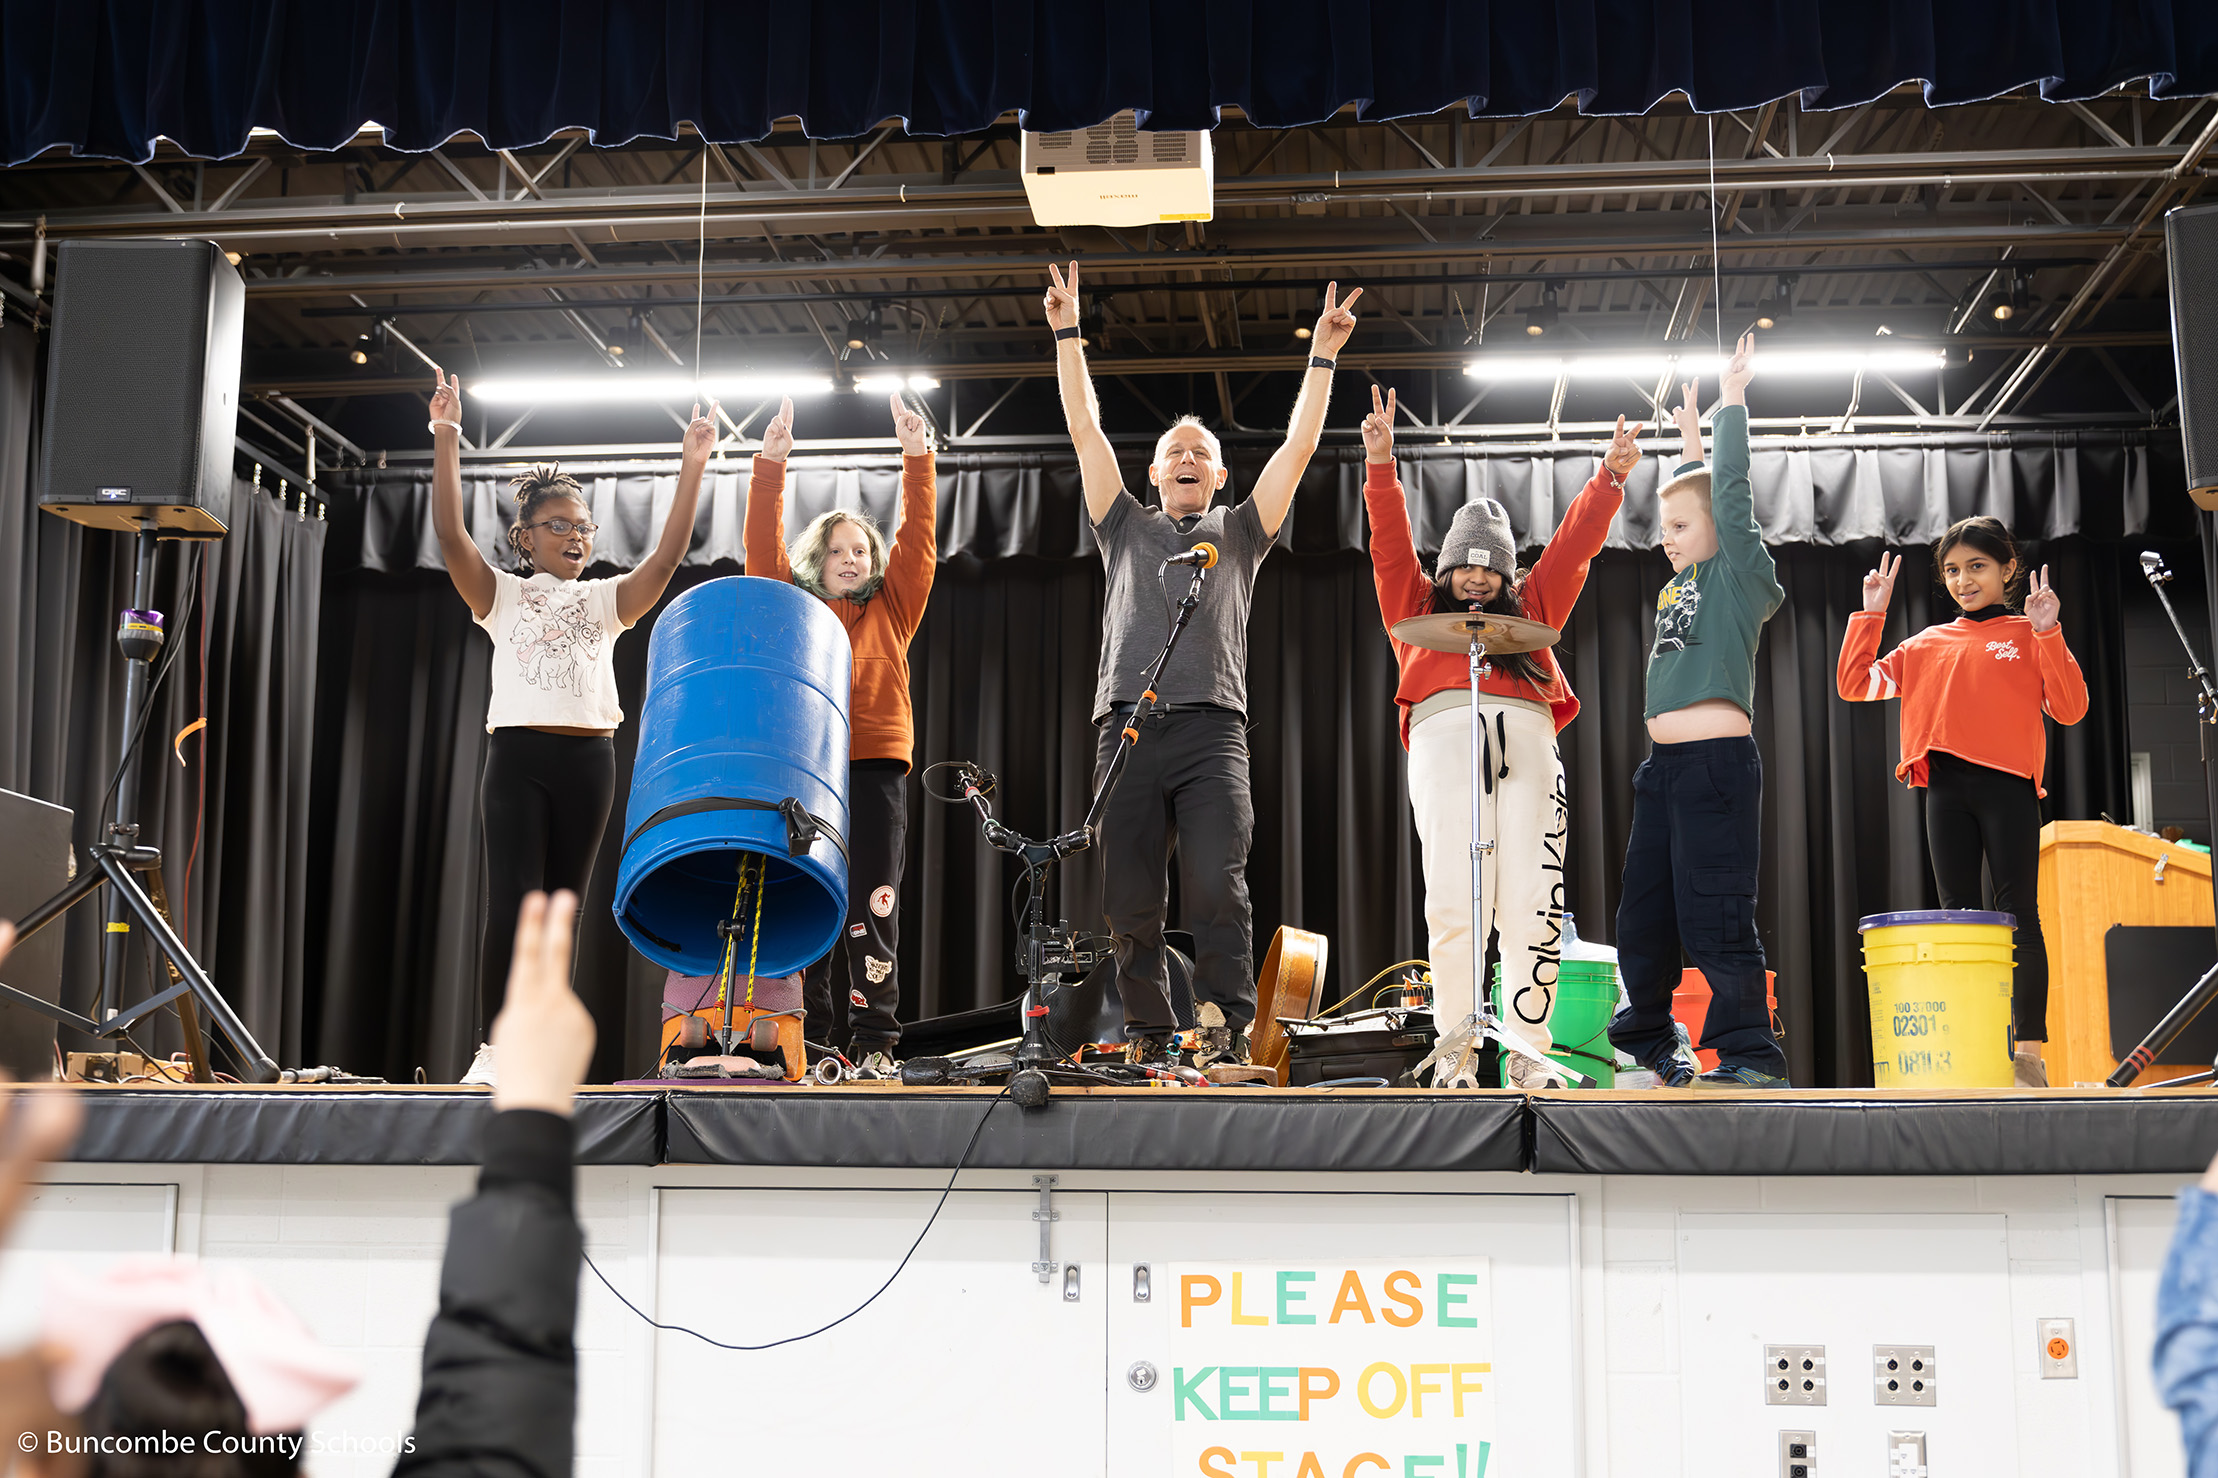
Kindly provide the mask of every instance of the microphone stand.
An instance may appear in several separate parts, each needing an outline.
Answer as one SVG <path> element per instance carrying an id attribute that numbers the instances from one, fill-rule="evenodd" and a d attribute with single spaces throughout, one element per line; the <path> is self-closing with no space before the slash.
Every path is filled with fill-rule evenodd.
<path id="1" fill-rule="evenodd" d="M 1210 562 L 1195 565 L 1190 586 L 1178 605 L 1163 649 L 1145 675 L 1142 694 L 1129 715 L 1080 827 L 1042 841 L 1029 838 L 999 822 L 987 801 L 983 775 L 972 765 L 961 767 L 961 797 L 978 813 L 983 840 L 1022 862 L 1032 883 L 1024 923 L 1025 990 L 1020 1002 L 1021 1041 L 1009 1061 L 1009 1096 L 1023 1109 L 1045 1105 L 1053 1077 L 1096 1083 L 1099 1077 L 1081 1069 L 1060 1067 L 1067 1054 L 1058 1050 L 1046 1035 L 1047 991 L 1066 974 L 1087 972 L 1112 952 L 1080 948 L 1067 920 L 1050 929 L 1046 921 L 1046 884 L 1053 864 L 1095 845 L 1106 806 L 1132 751 L 1141 740 L 1141 726 L 1158 701 L 1157 682 L 1198 604 Z"/>
<path id="2" fill-rule="evenodd" d="M 2140 557 L 2142 572 L 2161 602 L 2187 656 L 2192 680 L 2197 684 L 2196 712 L 2199 746 L 2206 784 L 2206 804 L 2212 827 L 2214 919 L 2218 919 L 2218 766 L 2213 766 L 2213 726 L 2218 724 L 2218 691 L 2209 668 L 2202 663 L 2163 587 L 2173 578 L 2158 554 L 2145 551 Z M 2214 964 L 2144 1037 L 2105 1080 L 2107 1086 L 2121 1088 L 2130 1085 L 2218 995 L 2218 964 Z M 2198 516 L 2207 573 L 2213 568 L 2213 530 L 2218 528 L 2218 521 Z M 2184 1086 L 2212 1081 L 2218 1069 L 2188 1078 L 2168 1081 L 2161 1086 Z"/>

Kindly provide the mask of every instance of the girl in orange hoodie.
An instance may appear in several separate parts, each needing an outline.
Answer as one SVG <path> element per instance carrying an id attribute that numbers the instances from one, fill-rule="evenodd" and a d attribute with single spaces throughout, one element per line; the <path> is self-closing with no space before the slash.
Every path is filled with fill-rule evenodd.
<path id="1" fill-rule="evenodd" d="M 846 995 L 849 1032 L 845 1053 L 862 1077 L 894 1077 L 900 992 L 896 973 L 899 891 L 905 856 L 907 778 L 914 745 L 907 649 L 921 622 L 934 578 L 936 562 L 936 469 L 927 423 L 895 393 L 889 399 L 903 455 L 901 520 L 891 547 L 867 512 L 835 508 L 815 518 L 788 547 L 784 539 L 784 463 L 793 443 L 793 403 L 787 399 L 768 426 L 753 468 L 744 528 L 745 567 L 748 574 L 789 581 L 823 600 L 846 628 L 853 646 L 849 796 L 849 895 L 846 928 L 831 953 L 804 972 L 804 1007 L 811 1040 L 831 1043 L 835 983 Z M 845 971 L 834 971 L 844 952 Z"/>
<path id="2" fill-rule="evenodd" d="M 2040 802 L 2047 740 L 2043 714 L 2067 725 L 2079 722 L 2089 707 L 2086 685 L 2060 630 L 2058 601 L 2045 568 L 2031 580 L 2022 615 L 2013 610 L 2021 575 L 2017 548 L 2005 525 L 1990 517 L 1973 517 L 1954 523 L 1934 545 L 1934 567 L 1962 615 L 1914 634 L 1882 659 L 1877 655 L 1900 557 L 1885 556 L 1863 581 L 1864 609 L 1850 618 L 1836 675 L 1841 696 L 1848 701 L 1902 700 L 1900 780 L 1925 789 L 1928 844 L 1943 909 L 1981 909 L 1983 861 L 1994 888 L 1994 909 L 2015 916 L 2014 1032 L 2017 1086 L 2047 1087 L 2042 1051 L 2047 1034 L 2048 961 L 2038 913 Z"/>

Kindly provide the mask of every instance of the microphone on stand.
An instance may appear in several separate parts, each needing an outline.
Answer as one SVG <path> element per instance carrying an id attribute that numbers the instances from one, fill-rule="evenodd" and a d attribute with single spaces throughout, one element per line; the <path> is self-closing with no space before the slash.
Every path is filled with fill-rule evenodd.
<path id="1" fill-rule="evenodd" d="M 1201 541 L 1188 551 L 1168 557 L 1164 562 L 1165 566 L 1177 565 L 1196 566 L 1205 569 L 1213 567 L 1219 560 L 1219 552 L 1213 544 Z"/>
<path id="2" fill-rule="evenodd" d="M 2172 575 L 2164 566 L 2161 556 L 2151 551 L 2145 551 L 2138 557 L 2145 578 L 2153 585 L 2170 582 Z"/>

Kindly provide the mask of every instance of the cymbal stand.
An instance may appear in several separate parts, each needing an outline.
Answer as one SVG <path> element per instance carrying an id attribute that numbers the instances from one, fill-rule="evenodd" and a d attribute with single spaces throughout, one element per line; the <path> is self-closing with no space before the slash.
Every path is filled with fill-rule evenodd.
<path id="1" fill-rule="evenodd" d="M 1433 1051 L 1410 1072 L 1422 1087 L 1424 1071 L 1436 1064 L 1452 1064 L 1442 1076 L 1447 1085 L 1473 1086 L 1472 1058 L 1487 1038 L 1533 1060 L 1552 1063 L 1555 1071 L 1579 1085 L 1592 1085 L 1592 1078 L 1552 1060 L 1545 1051 L 1502 1021 L 1491 1005 L 1483 984 L 1487 940 L 1481 929 L 1485 918 L 1483 881 L 1485 858 L 1495 850 L 1496 842 L 1482 839 L 1484 769 L 1479 701 L 1482 681 L 1491 674 L 1491 664 L 1476 623 L 1469 636 L 1468 663 L 1471 703 L 1470 742 L 1471 839 L 1471 962 L 1473 1010 L 1455 1028 L 1444 1035 Z"/>

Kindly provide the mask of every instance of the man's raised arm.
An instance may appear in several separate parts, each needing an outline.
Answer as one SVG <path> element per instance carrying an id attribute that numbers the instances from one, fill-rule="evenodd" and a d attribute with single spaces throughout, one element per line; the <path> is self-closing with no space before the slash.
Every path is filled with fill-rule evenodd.
<path id="1" fill-rule="evenodd" d="M 1047 319 L 1056 336 L 1057 380 L 1069 430 L 1079 460 L 1089 519 L 1098 524 L 1106 515 L 1122 488 L 1122 478 L 1110 445 L 1100 426 L 1099 409 L 1084 357 L 1083 342 L 1079 334 L 1079 266 L 1072 261 L 1067 282 L 1050 263 L 1051 285 L 1043 299 Z"/>
<path id="2" fill-rule="evenodd" d="M 1286 439 L 1259 475 L 1252 494 L 1265 535 L 1274 538 L 1289 509 L 1294 492 L 1318 444 L 1329 401 L 1333 362 L 1358 322 L 1350 310 L 1364 289 L 1355 288 L 1344 304 L 1336 302 L 1337 283 L 1328 283 L 1324 307 L 1311 338 L 1312 356 L 1294 406 Z"/>

